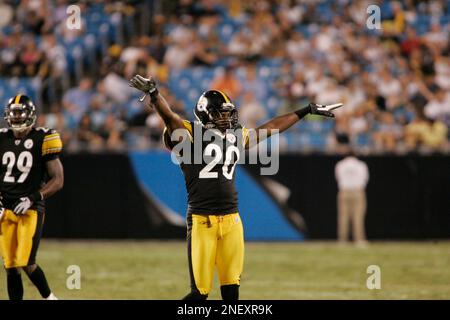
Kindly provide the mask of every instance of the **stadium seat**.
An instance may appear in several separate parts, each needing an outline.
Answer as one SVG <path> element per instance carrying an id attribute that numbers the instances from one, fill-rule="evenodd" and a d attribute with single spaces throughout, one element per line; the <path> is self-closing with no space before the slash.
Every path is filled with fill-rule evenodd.
<path id="1" fill-rule="evenodd" d="M 224 22 L 224 23 L 218 25 L 217 27 L 220 40 L 224 43 L 226 43 L 230 42 L 235 33 L 236 29 L 233 23 L 228 22 Z"/>
<path id="2" fill-rule="evenodd" d="M 31 78 L 0 78 L 0 101 L 2 105 L 6 105 L 7 100 L 18 93 L 22 93 L 27 95 L 34 100 L 39 100 L 39 94 L 41 86 L 40 80 L 36 78 L 37 79 Z"/>
<path id="3" fill-rule="evenodd" d="M 371 139 L 369 134 L 365 133 L 361 133 L 356 136 L 356 140 L 355 142 L 357 147 L 365 147 L 370 145 L 371 143 Z"/>

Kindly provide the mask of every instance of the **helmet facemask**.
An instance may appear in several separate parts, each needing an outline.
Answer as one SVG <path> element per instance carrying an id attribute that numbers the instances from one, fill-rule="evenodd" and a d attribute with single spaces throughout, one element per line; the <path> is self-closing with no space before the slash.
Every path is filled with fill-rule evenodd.
<path id="1" fill-rule="evenodd" d="M 235 129 L 238 123 L 238 113 L 233 104 L 229 103 L 224 103 L 220 109 L 214 109 L 210 111 L 209 115 L 211 122 L 215 125 L 213 126 L 223 132 L 229 129 Z"/>
<path id="2" fill-rule="evenodd" d="M 5 119 L 12 130 L 19 133 L 25 131 L 34 125 L 36 120 L 36 116 L 35 112 L 34 107 L 30 107 L 24 104 L 12 104 L 5 108 Z"/>

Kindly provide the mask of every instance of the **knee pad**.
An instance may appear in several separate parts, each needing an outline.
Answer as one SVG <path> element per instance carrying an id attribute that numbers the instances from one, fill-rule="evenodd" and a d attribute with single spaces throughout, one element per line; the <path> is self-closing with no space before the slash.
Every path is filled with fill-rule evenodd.
<path id="1" fill-rule="evenodd" d="M 198 290 L 192 290 L 190 293 L 185 296 L 182 300 L 206 300 L 208 297 L 207 293 L 206 295 L 201 294 Z"/>
<path id="2" fill-rule="evenodd" d="M 22 268 L 29 277 L 37 268 L 37 265 L 35 264 L 31 265 L 28 266 Z"/>
<path id="3" fill-rule="evenodd" d="M 231 285 L 225 285 L 221 286 L 221 291 L 222 299 L 225 301 L 234 301 L 239 300 L 239 285 L 235 284 Z"/>

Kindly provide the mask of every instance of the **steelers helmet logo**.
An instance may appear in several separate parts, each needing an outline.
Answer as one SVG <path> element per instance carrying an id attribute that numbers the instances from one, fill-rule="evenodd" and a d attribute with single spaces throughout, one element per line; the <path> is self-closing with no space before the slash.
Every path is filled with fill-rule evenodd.
<path id="1" fill-rule="evenodd" d="M 202 96 L 198 101 L 197 106 L 198 111 L 205 112 L 207 112 L 207 109 L 208 101 L 206 97 Z"/>
<path id="2" fill-rule="evenodd" d="M 24 144 L 25 148 L 27 149 L 31 149 L 33 147 L 33 143 L 32 139 L 27 139 Z"/>

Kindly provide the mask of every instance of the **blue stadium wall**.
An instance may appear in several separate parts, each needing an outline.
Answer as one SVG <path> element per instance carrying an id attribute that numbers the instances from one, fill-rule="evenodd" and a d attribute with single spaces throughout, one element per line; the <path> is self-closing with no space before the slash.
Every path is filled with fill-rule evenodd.
<path id="1" fill-rule="evenodd" d="M 238 167 L 236 170 L 236 182 L 239 198 L 239 211 L 245 227 L 245 238 L 251 240 L 299 240 L 303 239 L 303 234 L 295 229 L 284 216 L 283 211 L 265 190 L 243 169 Z M 161 151 L 162 152 L 133 153 L 129 155 L 135 172 L 135 176 L 143 187 L 144 191 L 155 201 L 157 201 L 185 219 L 187 206 L 187 196 L 185 186 L 184 178 L 179 166 L 171 161 L 170 153 Z M 208 189 L 203 191 L 207 193 Z"/>
<path id="2" fill-rule="evenodd" d="M 171 162 L 169 152 L 150 152 L 125 154 L 117 153 L 63 155 L 62 160 L 65 171 L 65 185 L 63 190 L 48 200 L 44 236 L 51 238 L 145 239 L 183 239 L 186 233 L 184 218 L 186 210 L 186 194 L 183 177 L 180 168 Z M 283 203 L 265 183 L 265 178 L 260 176 L 258 166 L 241 166 L 237 172 L 237 186 L 239 193 L 240 211 L 245 227 L 246 240 L 279 241 L 300 241 L 304 239 L 336 239 L 336 183 L 334 177 L 334 166 L 340 157 L 313 155 L 308 156 L 294 155 L 285 155 L 280 157 L 280 169 L 277 175 L 270 177 L 277 185 L 289 191 L 289 196 Z M 366 226 L 369 239 L 429 239 L 450 238 L 450 156 L 391 156 L 362 158 L 368 164 L 371 177 L 367 190 L 368 202 Z"/>

